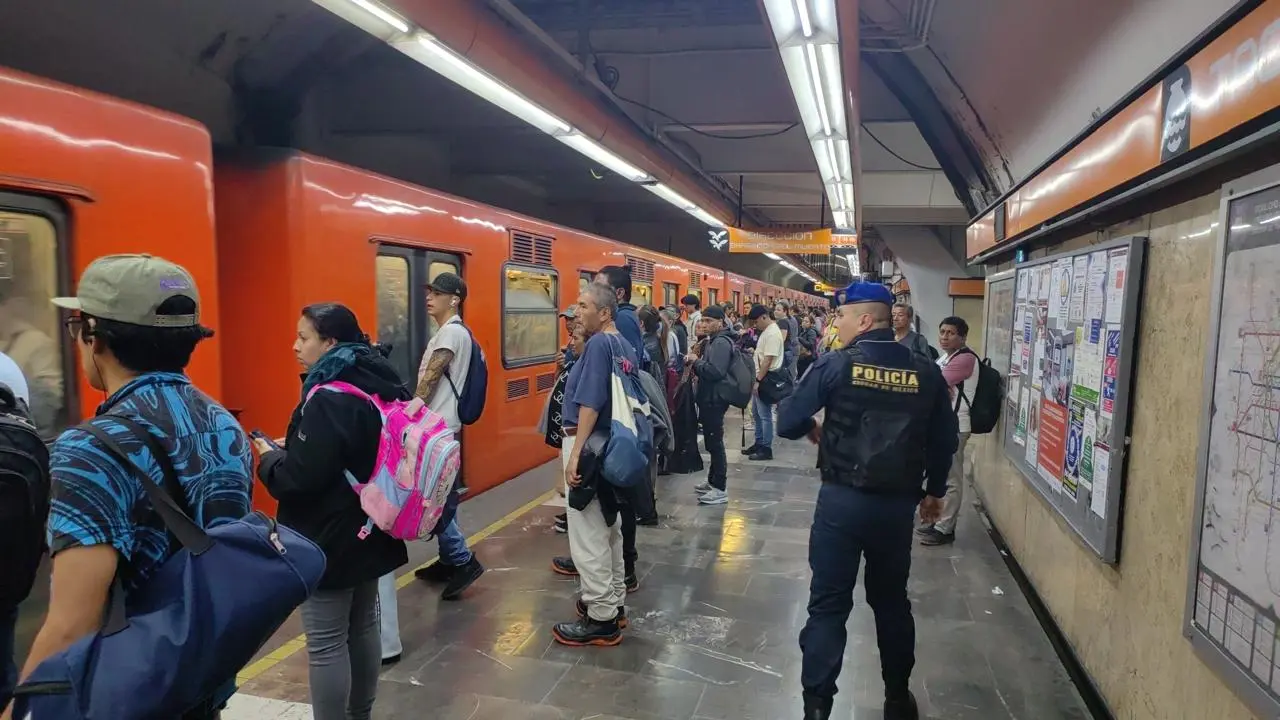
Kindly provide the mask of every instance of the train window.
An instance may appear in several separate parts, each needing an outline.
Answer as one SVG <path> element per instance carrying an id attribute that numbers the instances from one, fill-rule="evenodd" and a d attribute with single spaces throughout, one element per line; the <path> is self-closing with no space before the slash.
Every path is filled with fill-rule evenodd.
<path id="1" fill-rule="evenodd" d="M 398 255 L 379 255 L 376 259 L 377 281 L 376 285 L 378 314 L 377 323 L 377 342 L 392 349 L 388 359 L 403 379 L 416 378 L 416 365 L 410 338 L 411 333 L 410 302 L 411 292 L 410 269 L 408 258 Z"/>
<path id="2" fill-rule="evenodd" d="M 673 306 L 678 305 L 679 301 L 679 287 L 677 283 L 663 282 L 664 301 L 664 305 Z"/>
<path id="3" fill-rule="evenodd" d="M 53 439 L 68 423 L 72 409 L 67 397 L 65 378 L 68 373 L 69 348 L 60 329 L 60 315 L 50 299 L 59 294 L 59 253 L 57 228 L 47 217 L 23 212 L 0 210 L 0 350 L 16 362 L 27 380 L 31 413 L 43 438 Z"/>
<path id="4" fill-rule="evenodd" d="M 580 271 L 579 273 L 578 294 L 581 295 L 592 282 L 594 278 L 594 274 L 584 271 Z M 575 296 L 574 300 L 575 304 L 577 299 Z"/>
<path id="5" fill-rule="evenodd" d="M 742 304 L 742 297 L 740 291 L 731 291 L 732 306 L 735 310 L 741 308 Z"/>
<path id="6" fill-rule="evenodd" d="M 442 273 L 448 272 L 460 275 L 457 265 L 450 262 L 437 261 L 431 261 L 428 267 L 428 283 L 434 281 L 436 277 Z M 438 324 L 434 319 L 427 315 L 429 330 L 428 338 L 434 335 L 438 329 Z M 461 306 L 459 309 L 459 315 L 461 315 Z"/>
<path id="7" fill-rule="evenodd" d="M 713 305 L 718 303 L 718 288 L 710 288 L 707 290 L 708 294 L 708 305 Z"/>
<path id="8" fill-rule="evenodd" d="M 653 288 L 651 284 L 637 283 L 632 283 L 632 304 L 638 307 L 652 304 Z"/>
<path id="9" fill-rule="evenodd" d="M 504 367 L 513 367 L 536 364 L 553 360 L 558 348 L 559 334 L 558 310 L 556 302 L 558 295 L 558 274 L 553 270 L 540 267 L 508 264 L 504 269 L 503 314 L 503 332 L 502 343 Z"/>

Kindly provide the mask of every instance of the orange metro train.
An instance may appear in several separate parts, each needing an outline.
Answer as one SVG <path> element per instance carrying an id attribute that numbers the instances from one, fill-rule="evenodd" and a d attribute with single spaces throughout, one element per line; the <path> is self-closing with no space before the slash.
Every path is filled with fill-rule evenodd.
<path id="1" fill-rule="evenodd" d="M 47 298 L 73 291 L 75 279 L 92 259 L 108 253 L 151 252 L 184 265 L 194 274 L 201 292 L 202 321 L 218 333 L 198 350 L 188 370 L 195 383 L 237 413 L 244 426 L 282 432 L 299 395 L 298 368 L 291 348 L 298 311 L 308 303 L 331 300 L 348 304 L 378 341 L 392 345 L 392 362 L 411 382 L 431 331 L 425 309 L 425 285 L 436 273 L 453 270 L 467 279 L 470 297 L 462 312 L 488 357 L 490 380 L 484 417 L 464 430 L 462 463 L 472 497 L 555 457 L 535 429 L 545 398 L 554 383 L 554 358 L 564 338 L 558 312 L 573 301 L 594 270 L 613 263 L 632 266 L 634 303 L 676 304 L 685 293 L 699 294 L 705 303 L 786 298 L 809 306 L 825 303 L 819 298 L 437 192 L 294 151 L 267 151 L 215 163 L 208 130 L 193 120 L 8 70 L 0 71 L 0 217 L 0 352 L 22 331 L 34 329 L 60 352 L 61 363 L 48 362 L 39 371 L 63 389 L 56 427 L 92 414 L 101 398 L 79 373 L 58 314 Z M 258 486 L 254 506 L 272 513 L 275 503 Z"/>

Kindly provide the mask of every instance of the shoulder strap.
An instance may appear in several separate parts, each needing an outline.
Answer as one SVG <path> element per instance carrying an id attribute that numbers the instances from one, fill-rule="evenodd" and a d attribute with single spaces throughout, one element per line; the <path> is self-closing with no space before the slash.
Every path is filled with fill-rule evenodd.
<path id="1" fill-rule="evenodd" d="M 451 361 L 443 368 L 443 377 L 447 380 L 454 395 L 457 401 L 461 401 L 460 393 L 451 377 L 450 370 Z M 457 324 L 466 331 L 472 344 L 472 356 L 474 356 L 474 352 L 476 345 L 475 339 L 469 328 L 459 320 Z M 469 358 L 468 371 L 469 373 L 471 366 Z"/>

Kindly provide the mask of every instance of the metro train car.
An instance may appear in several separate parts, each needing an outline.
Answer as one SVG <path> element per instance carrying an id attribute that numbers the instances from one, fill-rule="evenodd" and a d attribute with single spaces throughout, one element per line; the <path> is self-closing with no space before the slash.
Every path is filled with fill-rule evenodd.
<path id="1" fill-rule="evenodd" d="M 298 310 L 313 301 L 340 301 L 352 307 L 371 334 L 391 348 L 391 360 L 410 383 L 432 330 L 425 312 L 425 284 L 440 271 L 458 272 L 470 286 L 462 313 L 488 358 L 490 376 L 485 415 L 463 431 L 463 472 L 473 497 L 555 457 L 535 429 L 544 401 L 554 382 L 554 358 L 565 337 L 558 316 L 602 265 L 632 266 L 634 303 L 674 304 L 691 292 L 706 303 L 787 300 L 821 306 L 823 299 L 415 186 L 302 153 L 269 150 L 215 157 L 207 130 L 194 120 L 0 68 L 0 179 L 0 352 L 11 351 L 19 332 L 37 360 L 14 358 L 57 399 L 45 435 L 90 415 L 101 400 L 81 375 L 50 297 L 73 292 L 76 277 L 93 258 L 115 252 L 152 252 L 182 264 L 194 274 L 201 292 L 202 320 L 218 334 L 198 350 L 188 371 L 196 384 L 234 411 L 246 427 L 281 433 L 298 398 L 298 368 L 291 349 Z M 261 487 L 255 487 L 254 506 L 271 513 L 275 505 Z"/>

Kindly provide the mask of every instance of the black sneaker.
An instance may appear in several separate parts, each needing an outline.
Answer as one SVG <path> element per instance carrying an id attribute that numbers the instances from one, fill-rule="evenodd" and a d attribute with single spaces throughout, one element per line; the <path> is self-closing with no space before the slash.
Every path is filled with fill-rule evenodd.
<path id="1" fill-rule="evenodd" d="M 402 658 L 402 654 L 398 653 L 397 654 L 383 658 L 382 657 L 381 664 L 384 668 L 385 667 L 393 665 L 399 662 Z"/>
<path id="2" fill-rule="evenodd" d="M 804 707 L 804 720 L 829 720 L 833 704 L 833 698 L 828 698 L 820 697 L 806 693 L 803 697 Z"/>
<path id="3" fill-rule="evenodd" d="M 562 534 L 566 534 L 568 530 L 567 523 L 567 519 L 563 519 L 558 517 L 555 521 L 553 528 L 556 533 Z"/>
<path id="4" fill-rule="evenodd" d="M 559 623 L 553 627 L 552 632 L 555 640 L 561 644 L 578 647 L 587 646 L 616 646 L 622 642 L 622 633 L 617 621 L 602 622 L 594 620 L 588 616 L 571 623 Z"/>
<path id="5" fill-rule="evenodd" d="M 414 574 L 417 579 L 433 583 L 442 583 L 450 581 L 453 577 L 458 568 L 455 566 L 447 564 L 440 560 L 426 567 L 416 570 Z"/>
<path id="6" fill-rule="evenodd" d="M 567 523 L 567 513 L 562 513 L 555 516 L 555 521 L 558 523 Z"/>
<path id="7" fill-rule="evenodd" d="M 576 577 L 579 574 L 572 558 L 568 556 L 557 556 L 553 558 L 551 565 L 554 572 L 561 575 Z"/>
<path id="8" fill-rule="evenodd" d="M 638 526 L 651 527 L 657 527 L 660 523 L 658 515 L 651 516 L 653 517 L 638 518 L 636 522 Z"/>
<path id="9" fill-rule="evenodd" d="M 449 601 L 460 599 L 463 593 L 477 580 L 483 575 L 485 569 L 477 558 L 473 555 L 472 559 L 466 564 L 459 567 L 442 592 L 441 599 Z"/>
<path id="10" fill-rule="evenodd" d="M 954 532 L 950 533 L 944 533 L 933 528 L 929 528 L 926 532 L 919 533 L 921 544 L 925 546 L 938 546 L 952 544 L 955 540 Z"/>
<path id="11" fill-rule="evenodd" d="M 884 720 L 919 720 L 919 712 L 917 702 L 913 694 L 909 691 L 904 697 L 892 699 L 887 698 L 884 705 Z"/>
<path id="12" fill-rule="evenodd" d="M 615 617 L 615 621 L 620 629 L 626 629 L 629 624 L 626 614 L 625 606 L 620 606 Z M 579 617 L 584 618 L 589 617 L 588 613 L 588 609 L 581 597 L 578 597 L 575 602 L 576 609 Z"/>
<path id="13" fill-rule="evenodd" d="M 754 443 L 748 447 L 743 448 L 741 451 L 743 455 L 750 455 L 754 453 L 761 448 L 758 445 Z"/>
<path id="14" fill-rule="evenodd" d="M 764 447 L 766 448 L 758 448 L 748 455 L 748 459 L 754 461 L 764 461 L 773 459 L 773 454 L 771 448 Z"/>
<path id="15" fill-rule="evenodd" d="M 627 592 L 632 593 L 638 591 L 640 585 L 637 575 L 633 572 L 626 575 L 624 580 Z"/>

